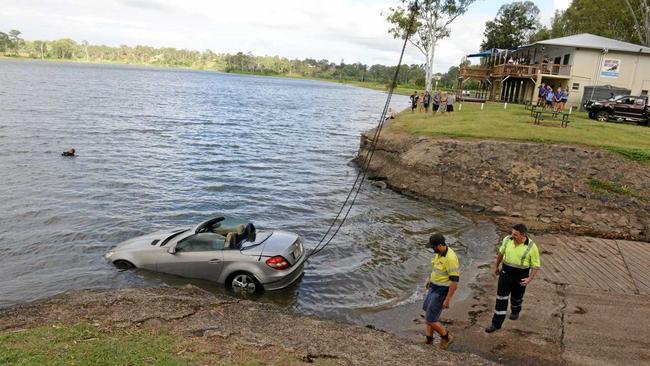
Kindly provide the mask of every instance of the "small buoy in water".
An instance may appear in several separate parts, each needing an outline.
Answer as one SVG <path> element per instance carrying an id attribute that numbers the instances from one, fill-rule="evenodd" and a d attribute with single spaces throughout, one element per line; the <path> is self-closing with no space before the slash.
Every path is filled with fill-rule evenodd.
<path id="1" fill-rule="evenodd" d="M 61 155 L 63 156 L 72 157 L 76 156 L 75 154 L 76 150 L 73 148 L 72 148 L 68 150 L 63 152 Z"/>

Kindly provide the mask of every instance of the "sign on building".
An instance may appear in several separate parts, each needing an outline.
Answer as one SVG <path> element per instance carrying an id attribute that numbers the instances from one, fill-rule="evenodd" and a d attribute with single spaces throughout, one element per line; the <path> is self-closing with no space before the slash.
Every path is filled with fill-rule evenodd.
<path id="1" fill-rule="evenodd" d="M 604 59 L 603 62 L 601 69 L 600 76 L 604 77 L 608 77 L 615 78 L 619 77 L 620 67 L 620 60 L 618 59 Z"/>

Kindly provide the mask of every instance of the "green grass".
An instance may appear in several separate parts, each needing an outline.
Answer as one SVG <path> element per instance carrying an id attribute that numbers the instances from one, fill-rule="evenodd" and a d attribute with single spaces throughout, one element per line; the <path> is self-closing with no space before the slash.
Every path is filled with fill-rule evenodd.
<path id="1" fill-rule="evenodd" d="M 395 121 L 391 124 L 391 128 L 398 129 L 416 135 L 445 136 L 487 139 L 521 140 L 540 143 L 584 145 L 600 147 L 619 154 L 627 158 L 645 163 L 650 163 L 650 128 L 636 125 L 610 122 L 599 122 L 589 119 L 584 112 L 574 112 L 568 128 L 560 128 L 560 121 L 543 121 L 541 125 L 533 125 L 530 113 L 521 105 L 510 105 L 505 111 L 502 103 L 487 103 L 482 111 L 478 103 L 462 103 L 462 110 L 458 111 L 461 104 L 455 103 L 456 112 L 446 115 L 435 115 L 420 113 L 412 113 L 408 110 L 403 111 Z"/>
<path id="2" fill-rule="evenodd" d="M 629 159 L 642 162 L 646 162 L 650 161 L 650 152 L 644 150 L 633 148 L 617 147 L 611 146 L 607 146 L 606 149 L 613 152 L 617 153 L 626 157 Z"/>
<path id="3" fill-rule="evenodd" d="M 626 186 L 621 185 L 615 182 L 611 182 L 603 181 L 594 178 L 590 178 L 589 183 L 592 190 L 597 193 L 610 194 L 612 193 L 622 195 L 632 196 L 636 196 L 635 192 L 630 188 Z"/>
<path id="4" fill-rule="evenodd" d="M 46 326 L 10 333 L 0 333 L 0 365 L 25 366 L 54 366 L 73 365 L 82 366 L 111 365 L 120 366 L 127 365 L 136 366 L 153 365 L 170 366 L 193 365 L 222 365 L 247 366 L 266 364 L 255 353 L 247 352 L 244 348 L 220 349 L 224 354 L 220 355 L 205 349 L 205 353 L 196 349 L 196 342 L 187 336 L 175 336 L 164 330 L 148 330 L 133 328 L 103 331 L 90 324 Z M 234 359 L 228 356 L 228 350 L 232 351 Z M 288 362 L 285 358 L 281 362 Z"/>
<path id="5" fill-rule="evenodd" d="M 99 331 L 96 327 L 86 324 L 80 324 L 73 326 L 42 327 L 20 332 L 0 335 L 0 365 L 28 365 L 134 365 L 189 365 L 189 362 L 173 355 L 175 343 L 171 336 L 163 332 L 149 334 L 145 331 L 104 333 Z"/>

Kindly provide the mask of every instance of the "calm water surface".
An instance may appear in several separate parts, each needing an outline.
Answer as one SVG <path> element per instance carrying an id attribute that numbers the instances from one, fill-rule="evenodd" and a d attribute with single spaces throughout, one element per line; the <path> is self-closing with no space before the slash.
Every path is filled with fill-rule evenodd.
<path id="1" fill-rule="evenodd" d="M 0 298 L 0 307 L 45 297 L 71 289 L 195 284 L 218 293 L 222 288 L 209 283 L 138 271 L 120 272 L 104 261 L 102 255 L 122 240 L 161 229 L 193 224 L 218 213 L 248 218 L 260 228 L 281 228 L 303 234 L 307 246 L 313 246 L 338 210 L 357 172 L 349 162 L 356 154 L 359 133 L 375 125 L 386 97 L 384 93 L 324 82 L 247 76 L 182 70 L 14 61 L 0 61 Z M 420 300 L 421 282 L 426 278 L 431 254 L 420 244 L 434 231 L 445 232 L 467 261 L 484 253 L 480 242 L 496 240 L 493 226 L 475 222 L 449 209 L 366 185 L 347 223 L 335 241 L 307 266 L 304 278 L 292 288 L 263 295 L 257 300 L 271 302 L 305 313 L 354 321 L 361 314 Z M 60 151 L 76 147 L 79 157 L 61 158 Z M 395 96 L 393 106 L 400 109 L 407 105 L 406 97 Z"/>

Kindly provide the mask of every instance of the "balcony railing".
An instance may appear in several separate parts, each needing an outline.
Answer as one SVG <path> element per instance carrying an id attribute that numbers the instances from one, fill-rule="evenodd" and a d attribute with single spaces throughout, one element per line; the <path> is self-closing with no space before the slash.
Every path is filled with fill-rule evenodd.
<path id="1" fill-rule="evenodd" d="M 571 65 L 554 64 L 548 63 L 542 63 L 541 68 L 542 74 L 546 75 L 571 76 Z"/>
<path id="2" fill-rule="evenodd" d="M 492 68 L 488 67 L 465 66 L 461 66 L 459 73 L 459 77 L 466 79 L 470 78 L 481 79 L 485 79 L 489 78 L 492 70 Z"/>
<path id="3" fill-rule="evenodd" d="M 459 74 L 460 77 L 465 79 L 469 78 L 484 79 L 491 77 L 504 77 L 508 76 L 515 77 L 536 77 L 540 70 L 543 75 L 570 76 L 571 72 L 571 65 L 552 64 L 548 63 L 544 63 L 540 64 L 531 65 L 509 64 L 502 64 L 491 67 L 479 67 L 473 66 L 465 67 L 461 67 Z"/>

